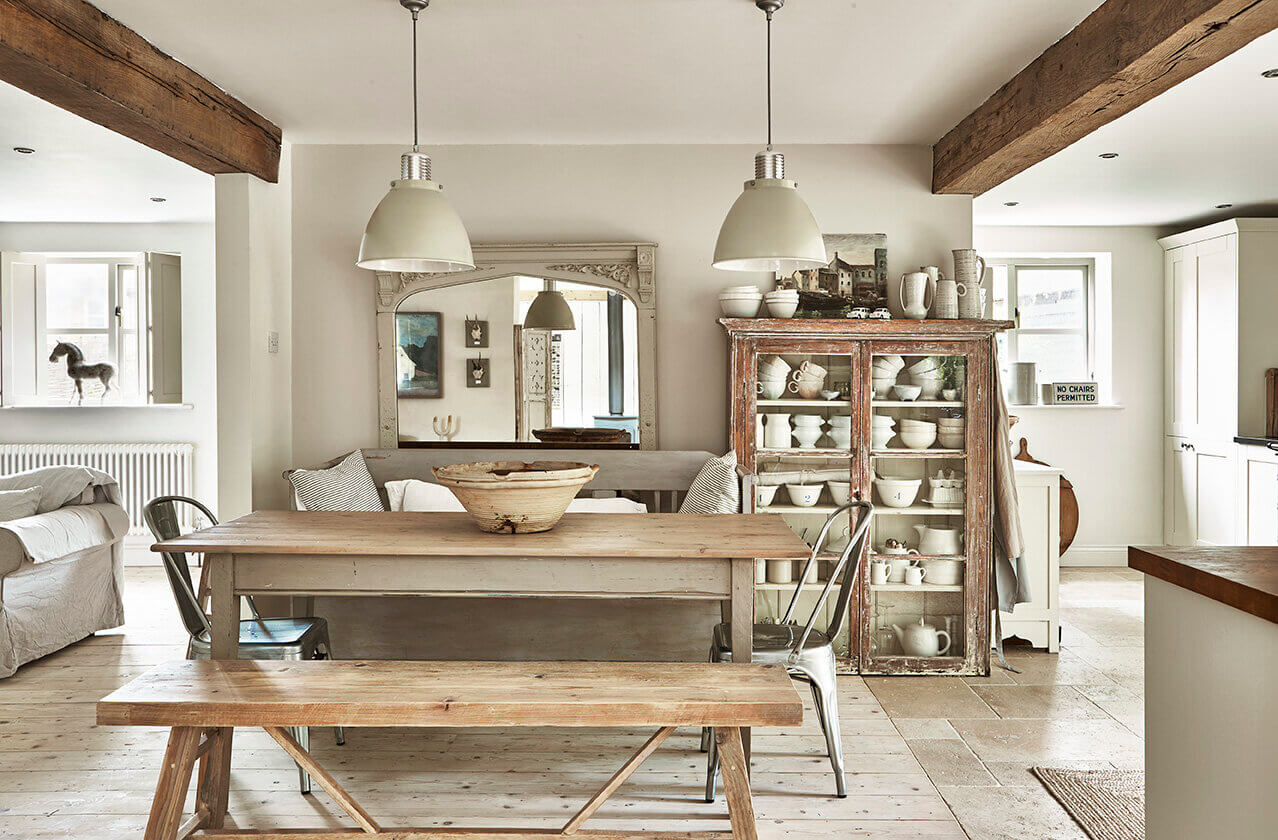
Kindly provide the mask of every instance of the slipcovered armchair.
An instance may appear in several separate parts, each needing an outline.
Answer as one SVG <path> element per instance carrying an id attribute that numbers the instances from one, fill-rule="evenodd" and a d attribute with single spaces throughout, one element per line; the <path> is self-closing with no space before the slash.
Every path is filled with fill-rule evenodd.
<path id="1" fill-rule="evenodd" d="M 0 678 L 12 675 L 20 666 L 100 631 L 124 624 L 122 596 L 123 539 L 130 524 L 115 480 L 105 473 L 82 466 L 48 467 L 0 477 L 0 491 L 39 489 L 39 500 L 34 514 L 0 522 Z"/>

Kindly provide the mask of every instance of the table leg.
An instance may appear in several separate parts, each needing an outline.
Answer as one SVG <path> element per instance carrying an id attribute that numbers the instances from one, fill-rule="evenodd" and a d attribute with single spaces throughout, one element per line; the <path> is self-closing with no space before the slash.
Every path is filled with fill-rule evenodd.
<path id="1" fill-rule="evenodd" d="M 757 840 L 757 831 L 748 776 L 748 758 L 743 750 L 742 730 L 737 728 L 718 728 L 716 732 L 716 742 L 720 756 L 724 786 L 733 838 L 737 840 Z"/>
<path id="2" fill-rule="evenodd" d="M 748 663 L 752 661 L 753 647 L 753 626 L 755 617 L 754 560 L 750 558 L 734 558 L 731 562 L 732 611 L 731 620 L 733 662 Z M 751 733 L 749 728 L 741 728 L 741 737 L 747 769 L 749 765 Z"/>
<path id="3" fill-rule="evenodd" d="M 197 796 L 197 811 L 203 807 L 207 812 L 205 826 L 214 829 L 223 827 L 227 811 L 231 762 L 231 753 L 233 729 L 228 727 L 207 730 L 206 736 L 210 741 L 209 749 L 201 759 L 199 765 Z"/>
<path id="4" fill-rule="evenodd" d="M 240 612 L 240 597 L 234 593 L 234 556 L 229 554 L 206 555 L 205 562 L 209 564 L 210 591 L 212 604 L 211 623 L 211 658 L 223 660 L 237 659 Z"/>
<path id="5" fill-rule="evenodd" d="M 157 782 L 156 790 L 144 835 L 144 840 L 170 840 L 177 837 L 200 737 L 200 729 L 193 727 L 172 727 Z"/>

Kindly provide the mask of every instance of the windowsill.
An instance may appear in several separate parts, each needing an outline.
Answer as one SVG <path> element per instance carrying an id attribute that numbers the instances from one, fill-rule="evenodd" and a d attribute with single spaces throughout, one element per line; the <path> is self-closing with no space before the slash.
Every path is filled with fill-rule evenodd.
<path id="1" fill-rule="evenodd" d="M 1029 410 L 1077 410 L 1081 409 L 1102 410 L 1121 410 L 1125 407 L 1121 404 L 1109 403 L 1083 404 L 1015 404 L 1008 402 L 1008 410 L 1014 413 L 1018 411 Z"/>
<path id="2" fill-rule="evenodd" d="M 110 411 L 133 410 L 185 411 L 193 409 L 193 404 L 106 404 L 64 405 L 16 405 L 0 406 L 0 411 Z"/>

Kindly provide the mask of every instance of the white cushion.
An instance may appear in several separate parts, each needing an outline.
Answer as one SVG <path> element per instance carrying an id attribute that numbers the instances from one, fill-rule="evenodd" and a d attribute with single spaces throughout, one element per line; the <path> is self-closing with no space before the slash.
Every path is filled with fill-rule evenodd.
<path id="1" fill-rule="evenodd" d="M 42 487 L 37 485 L 26 489 L 0 491 L 0 522 L 6 522 L 35 515 L 39 507 L 42 496 Z"/>
<path id="2" fill-rule="evenodd" d="M 680 513 L 712 514 L 740 513 L 740 486 L 736 471 L 737 459 L 735 452 L 729 452 L 723 456 L 708 460 L 695 478 L 679 510 Z"/>
<path id="3" fill-rule="evenodd" d="M 611 497 L 609 498 L 578 498 L 570 502 L 566 512 L 575 513 L 647 513 L 648 509 L 645 504 L 621 497 Z"/>
<path id="4" fill-rule="evenodd" d="M 297 470 L 288 475 L 302 510 L 354 511 L 379 511 L 384 510 L 374 482 L 369 472 L 361 451 L 357 449 L 332 468 L 317 470 Z"/>
<path id="5" fill-rule="evenodd" d="M 441 485 L 416 479 L 387 481 L 385 485 L 390 511 L 414 511 L 431 512 L 464 511 L 464 507 L 449 489 Z"/>

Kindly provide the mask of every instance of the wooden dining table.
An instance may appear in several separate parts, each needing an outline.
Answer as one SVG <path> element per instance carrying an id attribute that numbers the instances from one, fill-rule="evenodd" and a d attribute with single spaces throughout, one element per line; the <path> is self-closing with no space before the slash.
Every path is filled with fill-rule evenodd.
<path id="1" fill-rule="evenodd" d="M 467 513 L 262 511 L 153 545 L 153 551 L 203 552 L 211 598 L 212 658 L 236 659 L 241 595 L 348 596 L 408 595 L 462 597 L 616 598 L 709 600 L 722 602 L 731 625 L 735 660 L 750 661 L 754 607 L 755 559 L 806 559 L 811 549 L 775 514 L 722 515 L 569 513 L 550 531 L 532 534 L 494 534 L 482 532 Z"/>

